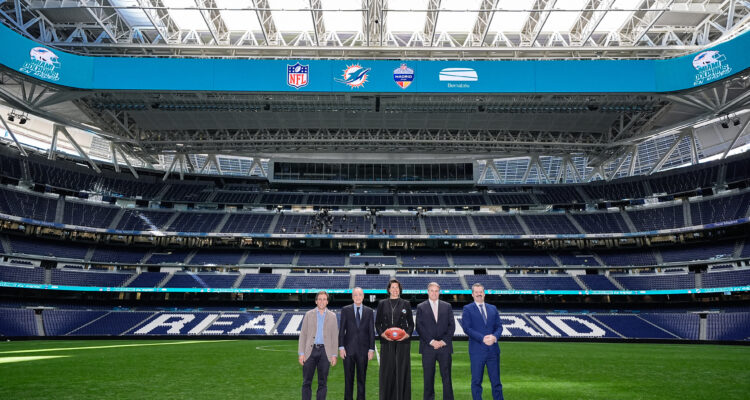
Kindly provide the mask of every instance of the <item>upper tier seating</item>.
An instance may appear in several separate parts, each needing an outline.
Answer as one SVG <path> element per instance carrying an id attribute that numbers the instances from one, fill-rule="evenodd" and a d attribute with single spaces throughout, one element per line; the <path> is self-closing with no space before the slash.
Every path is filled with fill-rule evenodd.
<path id="1" fill-rule="evenodd" d="M 664 229 L 676 228 L 684 226 L 684 222 L 682 205 L 671 206 L 630 210 L 626 212 L 639 232 L 654 231 Z"/>
<path id="2" fill-rule="evenodd" d="M 602 275 L 579 275 L 578 279 L 583 282 L 586 287 L 591 290 L 619 290 L 619 288 L 610 281 L 606 276 Z"/>
<path id="3" fill-rule="evenodd" d="M 518 235 L 526 234 L 525 233 L 516 215 L 475 215 L 470 218 L 472 218 L 479 233 L 482 234 L 495 234 Z"/>
<path id="4" fill-rule="evenodd" d="M 645 266 L 652 265 L 657 265 L 657 261 L 652 251 L 648 249 L 635 249 L 631 250 L 623 249 L 618 250 L 596 251 L 596 253 L 604 263 L 605 266 L 636 266 L 641 265 Z"/>
<path id="5" fill-rule="evenodd" d="M 36 267 L 20 267 L 0 265 L 0 281 L 25 283 L 42 284 L 44 283 L 44 269 Z"/>
<path id="6" fill-rule="evenodd" d="M 571 277 L 567 275 L 553 276 L 554 275 L 547 276 L 517 275 L 509 274 L 505 276 L 512 288 L 516 290 L 582 290 L 581 286 Z"/>
<path id="7" fill-rule="evenodd" d="M 419 221 L 417 216 L 401 216 L 379 215 L 376 222 L 377 224 L 376 233 L 395 234 L 419 234 L 421 233 Z"/>
<path id="8" fill-rule="evenodd" d="M 664 262 L 685 262 L 701 260 L 713 260 L 732 257 L 735 245 L 735 241 L 719 241 L 721 242 L 703 243 L 686 243 L 676 247 L 659 249 Z"/>
<path id="9" fill-rule="evenodd" d="M 28 218 L 40 221 L 51 222 L 55 222 L 56 209 L 58 200 L 29 193 L 2 188 L 0 186 L 0 213 Z"/>
<path id="10" fill-rule="evenodd" d="M 404 206 L 436 206 L 440 205 L 439 197 L 435 194 L 398 194 L 397 197 L 399 205 Z"/>
<path id="11" fill-rule="evenodd" d="M 750 205 L 750 191 L 739 195 L 725 196 L 712 199 L 695 202 L 691 202 L 690 206 L 692 222 L 693 225 L 699 225 L 738 219 L 747 216 Z"/>
<path id="12" fill-rule="evenodd" d="M 536 188 L 535 195 L 542 204 L 560 204 L 583 203 L 585 202 L 574 186 L 554 186 L 547 185 Z"/>
<path id="13" fill-rule="evenodd" d="M 313 275 L 288 275 L 283 285 L 283 288 L 290 289 L 349 289 L 350 275 L 311 274 Z"/>
<path id="14" fill-rule="evenodd" d="M 148 264 L 179 264 L 184 263 L 185 259 L 189 254 L 193 250 L 185 249 L 166 249 L 153 253 L 146 262 Z"/>
<path id="15" fill-rule="evenodd" d="M 216 265 L 234 265 L 239 264 L 240 261 L 245 252 L 244 250 L 230 249 L 200 249 L 193 257 L 190 262 L 190 264 L 199 265 L 205 265 L 209 264 Z"/>
<path id="16" fill-rule="evenodd" d="M 577 234 L 581 233 L 568 219 L 567 215 L 561 214 L 525 214 L 521 217 L 528 227 L 532 234 Z"/>
<path id="17" fill-rule="evenodd" d="M 742 270 L 736 270 L 716 272 L 709 272 L 702 274 L 702 287 L 706 288 L 713 287 L 726 287 L 750 285 L 750 269 L 744 269 Z"/>
<path id="18" fill-rule="evenodd" d="M 168 228 L 169 231 L 180 232 L 212 232 L 226 215 L 225 213 L 213 213 L 191 212 L 180 212 Z"/>
<path id="19" fill-rule="evenodd" d="M 363 289 L 386 289 L 391 276 L 386 275 L 364 274 L 359 274 L 355 276 L 355 287 L 360 287 Z"/>
<path id="20" fill-rule="evenodd" d="M 9 242 L 14 253 L 18 253 L 43 256 L 48 257 L 75 259 L 83 260 L 88 251 L 89 246 L 69 241 L 52 241 L 29 237 L 13 236 L 9 236 Z"/>
<path id="21" fill-rule="evenodd" d="M 275 215 L 276 214 L 253 214 L 237 213 L 231 215 L 221 230 L 222 233 L 267 233 Z"/>
<path id="22" fill-rule="evenodd" d="M 64 210 L 63 219 L 63 224 L 100 228 L 108 228 L 121 208 L 107 206 L 103 206 L 73 202 L 66 202 Z"/>
<path id="23" fill-rule="evenodd" d="M 110 263 L 138 264 L 145 257 L 147 250 L 146 248 L 129 247 L 96 247 L 92 256 L 91 261 L 95 262 Z"/>
<path id="24" fill-rule="evenodd" d="M 485 289 L 490 290 L 507 290 L 509 289 L 503 280 L 501 276 L 497 275 L 466 275 L 465 280 L 470 290 L 475 283 L 479 283 L 483 285 Z"/>
<path id="25" fill-rule="evenodd" d="M 551 258 L 549 254 L 538 252 L 518 252 L 504 251 L 500 253 L 508 266 L 525 267 L 523 266 L 530 267 L 538 266 L 536 267 L 549 266 L 557 266 L 556 262 Z"/>
<path id="26" fill-rule="evenodd" d="M 297 265 L 302 266 L 345 266 L 345 254 L 340 252 L 304 252 L 301 253 L 297 262 Z"/>
<path id="27" fill-rule="evenodd" d="M 601 213 L 582 213 L 570 214 L 583 229 L 587 233 L 614 233 L 631 232 L 622 216 L 619 212 L 605 212 Z"/>
<path id="28" fill-rule="evenodd" d="M 433 253 L 411 252 L 405 252 L 401 254 L 401 261 L 403 266 L 410 267 L 446 267 L 450 265 L 444 253 Z"/>
<path id="29" fill-rule="evenodd" d="M 452 256 L 454 265 L 461 266 L 471 265 L 498 266 L 502 264 L 495 252 L 486 252 L 458 253 L 452 253 Z"/>
<path id="30" fill-rule="evenodd" d="M 126 209 L 116 228 L 117 230 L 132 231 L 164 230 L 168 221 L 173 217 L 174 211 L 130 210 L 132 209 Z"/>
<path id="31" fill-rule="evenodd" d="M 686 274 L 677 274 L 663 275 L 659 274 L 637 275 L 610 275 L 627 290 L 658 290 L 681 289 L 688 289 L 695 288 L 695 275 L 692 271 Z"/>
<path id="32" fill-rule="evenodd" d="M 156 287 L 167 275 L 167 273 L 161 272 L 141 272 L 136 278 L 127 285 L 129 287 Z"/>
<path id="33" fill-rule="evenodd" d="M 492 205 L 531 205 L 535 203 L 530 194 L 526 193 L 488 193 L 487 195 Z"/>
<path id="34" fill-rule="evenodd" d="M 278 284 L 281 274 L 260 274 L 248 273 L 243 276 L 243 278 L 238 287 L 241 288 L 275 288 Z"/>
<path id="35" fill-rule="evenodd" d="M 428 216 L 423 219 L 427 233 L 430 234 L 472 234 L 472 231 L 469 225 L 467 217 L 463 216 Z"/>
<path id="36" fill-rule="evenodd" d="M 133 275 L 129 273 L 109 272 L 96 272 L 69 270 L 53 269 L 51 277 L 52 279 L 52 284 L 59 285 L 82 286 L 116 287 L 121 286 Z"/>
<path id="37" fill-rule="evenodd" d="M 460 290 L 464 289 L 459 278 L 455 276 L 451 277 L 447 276 L 438 276 L 434 275 L 430 276 L 408 275 L 397 275 L 396 279 L 400 281 L 404 290 L 427 290 L 427 287 L 430 282 L 437 282 L 440 286 L 440 290 Z"/>

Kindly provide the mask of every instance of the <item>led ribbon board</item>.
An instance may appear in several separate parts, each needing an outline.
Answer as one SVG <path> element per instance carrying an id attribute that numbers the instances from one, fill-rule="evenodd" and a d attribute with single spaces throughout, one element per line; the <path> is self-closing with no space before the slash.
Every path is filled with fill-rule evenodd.
<path id="1" fill-rule="evenodd" d="M 669 92 L 694 88 L 734 75 L 750 67 L 750 32 L 702 51 L 681 57 L 663 60 L 550 60 L 444 61 L 362 60 L 264 60 L 97 57 L 75 55 L 39 44 L 0 24 L 0 41 L 4 44 L 0 56 L 0 64 L 34 78 L 60 85 L 83 89 L 116 90 L 162 90 L 272 92 L 307 92 L 446 93 L 642 93 Z"/>

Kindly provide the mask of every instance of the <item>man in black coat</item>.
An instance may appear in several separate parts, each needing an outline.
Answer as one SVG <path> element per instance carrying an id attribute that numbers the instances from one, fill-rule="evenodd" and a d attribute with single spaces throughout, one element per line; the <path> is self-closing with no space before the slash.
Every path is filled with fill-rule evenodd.
<path id="1" fill-rule="evenodd" d="M 416 326 L 419 337 L 419 351 L 422 356 L 422 363 L 424 375 L 424 394 L 422 398 L 431 400 L 435 398 L 434 386 L 435 368 L 436 361 L 439 362 L 443 388 L 443 400 L 453 400 L 453 393 L 451 376 L 452 356 L 453 349 L 452 344 L 452 339 L 455 329 L 455 321 L 451 305 L 444 301 L 439 300 L 440 286 L 435 282 L 430 282 L 427 287 L 429 300 L 420 303 L 417 307 Z"/>
<path id="2" fill-rule="evenodd" d="M 339 352 L 343 362 L 345 377 L 345 400 L 353 400 L 353 387 L 355 371 L 357 378 L 357 400 L 365 400 L 366 371 L 368 363 L 373 357 L 375 349 L 374 322 L 374 314 L 372 309 L 363 305 L 364 294 L 362 288 L 356 287 L 352 292 L 353 304 L 344 307 L 341 312 L 339 335 Z"/>

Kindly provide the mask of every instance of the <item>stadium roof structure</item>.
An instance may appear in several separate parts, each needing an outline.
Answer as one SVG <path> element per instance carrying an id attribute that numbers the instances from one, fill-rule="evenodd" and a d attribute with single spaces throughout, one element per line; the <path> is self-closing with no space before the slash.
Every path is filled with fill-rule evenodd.
<path id="1" fill-rule="evenodd" d="M 220 160 L 253 158 L 248 167 L 229 173 L 248 173 L 268 158 L 397 160 L 472 159 L 483 165 L 482 180 L 487 183 L 534 183 L 577 182 L 645 174 L 727 155 L 746 144 L 750 106 L 750 74 L 746 71 L 688 91 L 653 93 L 308 93 L 146 90 L 80 90 L 43 82 L 4 68 L 0 96 L 4 106 L 47 120 L 51 153 L 57 148 L 58 133 L 68 139 L 84 159 L 96 147 L 100 158 L 190 172 L 225 172 Z M 750 28 L 750 1 L 736 0 L 676 1 L 662 0 L 423 0 L 409 1 L 277 0 L 110 0 L 46 1 L 17 0 L 0 3 L 0 21 L 18 33 L 52 49 L 93 57 L 221 59 L 424 60 L 661 60 L 692 54 L 740 36 Z M 92 145 L 78 145 L 67 128 L 96 133 Z"/>

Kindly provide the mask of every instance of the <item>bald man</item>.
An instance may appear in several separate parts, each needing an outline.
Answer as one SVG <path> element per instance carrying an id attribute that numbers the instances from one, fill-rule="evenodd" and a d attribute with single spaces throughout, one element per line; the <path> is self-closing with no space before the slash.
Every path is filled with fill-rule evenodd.
<path id="1" fill-rule="evenodd" d="M 357 287 L 352 290 L 353 304 L 343 307 L 341 314 L 339 337 L 339 352 L 343 362 L 345 377 L 345 400 L 353 400 L 354 375 L 356 371 L 357 381 L 357 400 L 365 400 L 365 391 L 366 373 L 368 362 L 373 358 L 375 346 L 374 329 L 374 313 L 372 309 L 363 305 L 364 294 L 361 288 Z"/>

